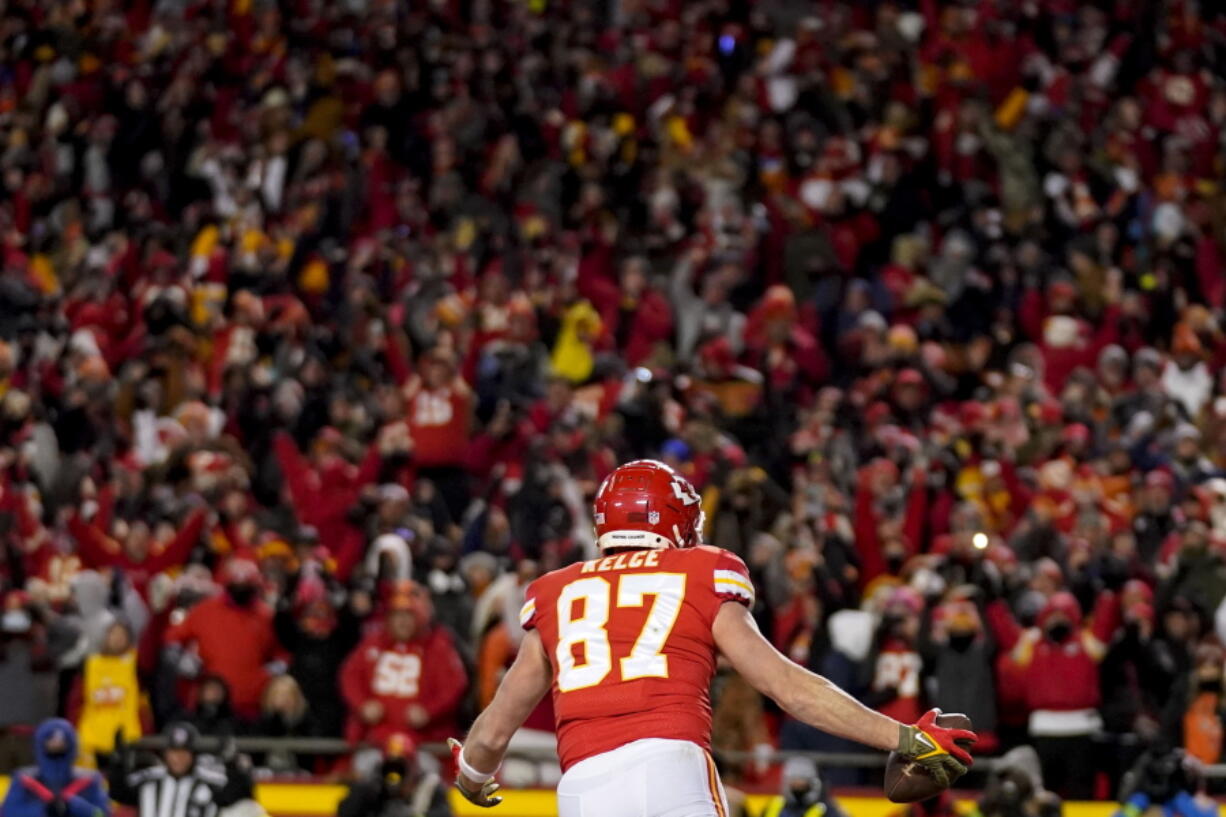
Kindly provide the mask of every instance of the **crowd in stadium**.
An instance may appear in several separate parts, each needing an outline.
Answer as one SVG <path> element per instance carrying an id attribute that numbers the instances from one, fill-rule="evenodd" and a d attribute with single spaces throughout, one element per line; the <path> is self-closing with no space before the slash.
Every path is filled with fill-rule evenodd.
<path id="1" fill-rule="evenodd" d="M 932 705 L 971 715 L 985 754 L 1030 742 L 1052 789 L 1071 796 L 1101 795 L 1146 744 L 1161 739 L 1210 764 L 1222 759 L 1226 625 L 1226 194 L 1226 14 L 1211 2 L 844 2 L 389 0 L 10 0 L 0 5 L 0 568 L 0 768 L 17 760 L 31 725 L 58 711 L 76 722 L 89 753 L 181 717 L 207 733 L 435 741 L 454 734 L 490 697 L 517 647 L 523 586 L 542 572 L 592 555 L 590 502 L 604 475 L 626 459 L 659 458 L 687 476 L 702 494 L 709 542 L 741 555 L 755 576 L 759 625 L 783 651 L 907 724 Z M 737 677 L 721 678 L 714 701 L 717 749 L 845 748 L 773 712 Z M 312 758 L 262 758 L 280 772 L 319 770 Z M 761 763 L 730 762 L 730 781 L 762 775 Z"/>

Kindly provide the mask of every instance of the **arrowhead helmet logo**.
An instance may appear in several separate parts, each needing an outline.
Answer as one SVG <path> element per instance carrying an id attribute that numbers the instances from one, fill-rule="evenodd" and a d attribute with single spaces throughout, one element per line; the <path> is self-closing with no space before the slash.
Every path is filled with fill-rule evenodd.
<path id="1" fill-rule="evenodd" d="M 680 477 L 674 477 L 671 482 L 671 486 L 674 494 L 686 506 L 701 502 L 701 498 L 697 493 L 689 482 Z"/>

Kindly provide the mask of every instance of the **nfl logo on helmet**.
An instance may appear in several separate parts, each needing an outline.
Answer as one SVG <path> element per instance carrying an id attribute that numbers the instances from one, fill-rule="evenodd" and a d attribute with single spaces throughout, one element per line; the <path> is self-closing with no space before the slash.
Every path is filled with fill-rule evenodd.
<path id="1" fill-rule="evenodd" d="M 648 512 L 648 520 L 649 524 L 658 524 L 660 520 L 660 515 L 658 511 L 653 510 Z"/>

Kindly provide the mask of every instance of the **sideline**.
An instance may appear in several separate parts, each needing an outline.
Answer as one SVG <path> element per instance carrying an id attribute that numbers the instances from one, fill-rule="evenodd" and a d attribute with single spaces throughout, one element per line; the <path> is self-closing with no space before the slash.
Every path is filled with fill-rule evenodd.
<path id="1" fill-rule="evenodd" d="M 258 800 L 275 817 L 332 817 L 346 790 L 343 785 L 264 783 L 256 786 Z M 477 808 L 452 792 L 452 807 L 458 817 L 556 817 L 554 792 L 550 790 L 502 790 L 506 800 L 494 811 Z M 847 796 L 837 798 L 849 817 L 899 817 L 905 808 L 879 797 Z M 1117 810 L 1114 802 L 1065 802 L 1063 817 L 1110 817 Z M 769 795 L 756 794 L 747 796 L 747 807 L 751 815 L 761 814 Z M 961 814 L 969 812 L 972 800 L 958 800 L 957 809 Z M 8 778 L 0 776 L 0 798 L 8 790 Z"/>

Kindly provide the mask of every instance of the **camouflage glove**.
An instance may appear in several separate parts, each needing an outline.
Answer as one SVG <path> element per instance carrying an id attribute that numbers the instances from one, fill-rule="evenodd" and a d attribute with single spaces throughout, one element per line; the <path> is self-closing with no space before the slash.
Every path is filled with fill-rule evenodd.
<path id="1" fill-rule="evenodd" d="M 936 719 L 942 712 L 938 709 L 932 709 L 912 725 L 900 726 L 898 754 L 919 763 L 942 788 L 947 788 L 966 772 L 973 762 L 971 755 L 955 742 L 959 740 L 975 741 L 976 735 L 969 730 L 945 728 L 937 725 Z"/>

